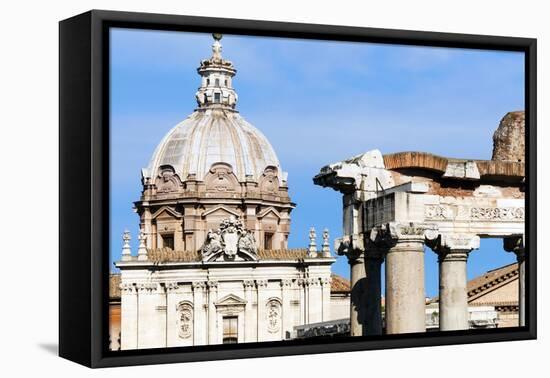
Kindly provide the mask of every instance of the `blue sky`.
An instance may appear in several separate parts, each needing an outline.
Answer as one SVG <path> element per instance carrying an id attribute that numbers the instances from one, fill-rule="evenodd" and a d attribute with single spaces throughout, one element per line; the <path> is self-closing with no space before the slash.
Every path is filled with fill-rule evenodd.
<path id="1" fill-rule="evenodd" d="M 232 60 L 238 71 L 233 83 L 239 96 L 237 108 L 245 118 L 262 131 L 271 142 L 288 177 L 290 196 L 297 206 L 293 212 L 289 248 L 306 247 L 308 228 L 314 226 L 319 232 L 327 226 L 332 238 L 340 236 L 342 227 L 341 196 L 338 192 L 313 185 L 312 178 L 322 166 L 376 148 L 386 153 L 410 150 L 424 151 L 449 157 L 491 159 L 492 135 L 503 115 L 509 111 L 524 109 L 524 53 L 305 40 L 225 35 L 222 41 L 224 58 Z M 199 85 L 199 77 L 196 71 L 200 60 L 211 56 L 211 34 L 111 29 L 111 258 L 116 261 L 120 256 L 122 231 L 127 227 L 133 235 L 132 246 L 135 254 L 139 219 L 131 208 L 140 195 L 140 168 L 146 167 L 155 147 L 166 133 L 195 109 L 194 95 Z M 514 256 L 503 251 L 501 240 L 482 240 L 481 248 L 470 255 L 467 277 L 471 278 L 486 271 L 514 261 Z M 437 295 L 438 279 L 436 254 L 426 250 L 426 289 L 429 296 Z M 349 267 L 345 258 L 339 256 L 333 268 L 336 273 L 349 277 Z"/>

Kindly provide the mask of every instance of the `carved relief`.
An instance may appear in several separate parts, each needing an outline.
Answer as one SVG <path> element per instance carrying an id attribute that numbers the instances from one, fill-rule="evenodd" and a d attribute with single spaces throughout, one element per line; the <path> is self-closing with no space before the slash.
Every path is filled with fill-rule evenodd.
<path id="1" fill-rule="evenodd" d="M 282 309 L 281 302 L 277 299 L 270 299 L 267 304 L 267 309 L 266 313 L 267 321 L 267 326 L 268 332 L 272 333 L 276 333 L 280 331 L 281 325 L 281 317 Z"/>
<path id="2" fill-rule="evenodd" d="M 260 190 L 263 192 L 273 193 L 279 189 L 279 185 L 277 173 L 277 169 L 274 167 L 269 167 L 265 169 L 265 170 L 260 180 Z"/>
<path id="3" fill-rule="evenodd" d="M 180 185 L 180 181 L 176 175 L 173 168 L 170 166 L 163 166 L 160 170 L 159 174 L 156 180 L 157 193 L 161 194 L 162 193 L 166 193 L 178 191 Z"/>
<path id="4" fill-rule="evenodd" d="M 178 305 L 178 313 L 177 317 L 178 321 L 178 333 L 180 338 L 186 339 L 192 337 L 193 327 L 193 308 L 191 304 L 187 302 L 183 302 Z"/>
<path id="5" fill-rule="evenodd" d="M 257 249 L 255 240 L 252 233 L 245 229 L 241 221 L 232 216 L 222 221 L 218 230 L 209 230 L 201 251 L 204 260 L 209 261 L 221 256 L 226 260 L 234 260 L 238 253 L 250 260 L 255 260 L 257 257 Z"/>
<path id="6" fill-rule="evenodd" d="M 470 215 L 472 219 L 487 220 L 502 220 L 519 221 L 523 221 L 525 217 L 525 211 L 523 207 L 473 207 L 470 211 Z"/>
<path id="7" fill-rule="evenodd" d="M 238 182 L 235 177 L 232 169 L 231 165 L 224 163 L 217 163 L 212 165 L 209 172 L 205 178 L 206 187 L 208 191 L 225 192 L 231 192 L 235 191 L 238 187 Z"/>
<path id="8" fill-rule="evenodd" d="M 453 212 L 451 207 L 442 205 L 427 205 L 425 208 L 425 218 L 429 220 L 448 220 L 453 218 Z"/>
<path id="9" fill-rule="evenodd" d="M 452 207 L 447 205 L 426 205 L 424 214 L 426 220 L 449 221 L 456 219 L 488 220 L 489 221 L 523 221 L 525 216 L 525 212 L 523 207 L 480 207 L 458 206 L 456 210 L 456 215 Z"/>

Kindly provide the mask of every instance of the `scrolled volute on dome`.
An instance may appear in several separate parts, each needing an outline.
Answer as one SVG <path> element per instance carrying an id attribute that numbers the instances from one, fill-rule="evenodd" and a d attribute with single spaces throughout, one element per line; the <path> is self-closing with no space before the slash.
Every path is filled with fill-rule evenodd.
<path id="1" fill-rule="evenodd" d="M 210 229 L 207 234 L 206 239 L 201 249 L 202 261 L 223 261 L 258 260 L 256 242 L 252 233 L 245 229 L 241 221 L 232 216 L 229 218 L 225 219 L 220 223 L 220 227 L 215 231 Z"/>

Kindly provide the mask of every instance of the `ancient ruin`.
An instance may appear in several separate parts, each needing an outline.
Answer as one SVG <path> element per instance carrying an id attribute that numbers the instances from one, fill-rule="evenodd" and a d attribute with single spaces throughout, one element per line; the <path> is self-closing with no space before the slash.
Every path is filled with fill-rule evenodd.
<path id="1" fill-rule="evenodd" d="M 468 329 L 466 265 L 470 251 L 479 248 L 480 238 L 502 238 L 505 250 L 516 254 L 519 265 L 519 303 L 520 325 L 525 325 L 525 181 L 524 112 L 512 112 L 505 116 L 495 134 L 493 160 L 476 160 L 449 158 L 422 152 L 404 152 L 384 155 L 376 150 L 323 167 L 314 178 L 314 184 L 335 189 L 343 194 L 344 235 L 337 243 L 338 253 L 348 257 L 351 267 L 352 296 L 351 315 L 352 335 L 381 334 L 383 330 L 380 300 L 381 296 L 381 264 L 385 260 L 385 329 L 388 334 L 425 331 L 424 249 L 426 245 L 439 256 L 439 327 L 441 331 Z"/>

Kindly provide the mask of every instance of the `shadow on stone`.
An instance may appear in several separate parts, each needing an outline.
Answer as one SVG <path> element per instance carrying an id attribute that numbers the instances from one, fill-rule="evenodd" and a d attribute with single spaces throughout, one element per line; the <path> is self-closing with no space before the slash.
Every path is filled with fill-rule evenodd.
<path id="1" fill-rule="evenodd" d="M 351 289 L 351 297 L 350 295 L 351 302 L 357 315 L 357 322 L 363 326 L 363 330 L 365 326 L 366 314 L 366 300 L 365 296 L 366 292 L 365 288 L 366 284 L 366 278 L 360 278 Z"/>

